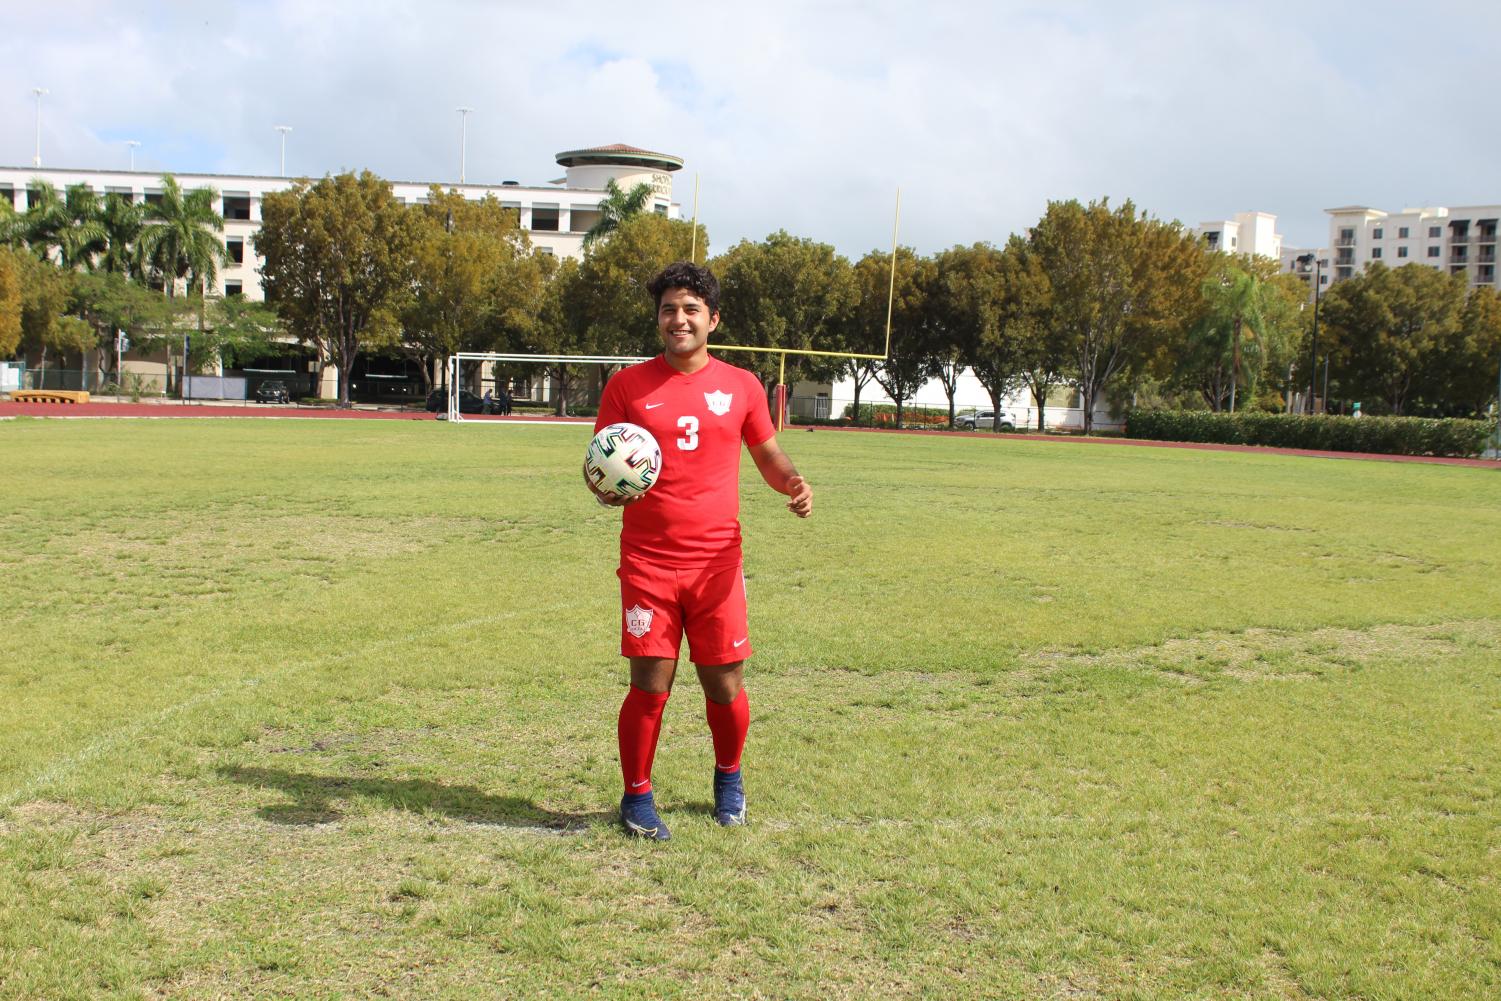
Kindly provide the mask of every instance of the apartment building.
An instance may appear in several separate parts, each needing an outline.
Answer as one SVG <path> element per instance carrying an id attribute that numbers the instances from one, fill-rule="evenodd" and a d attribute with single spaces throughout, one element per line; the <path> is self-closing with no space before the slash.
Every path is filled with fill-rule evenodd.
<path id="1" fill-rule="evenodd" d="M 1409 208 L 1393 214 L 1366 206 L 1346 206 L 1326 210 L 1330 217 L 1330 243 L 1333 253 L 1333 278 L 1335 282 L 1353 277 L 1373 261 L 1380 261 L 1391 268 L 1417 262 L 1452 274 L 1463 274 L 1470 285 L 1496 288 L 1497 236 L 1501 205 Z"/>
<path id="2" fill-rule="evenodd" d="M 1266 212 L 1248 211 L 1237 213 L 1230 219 L 1201 222 L 1194 232 L 1209 249 L 1229 253 L 1261 256 L 1279 260 L 1282 252 L 1282 236 L 1276 232 L 1276 216 Z"/>
<path id="3" fill-rule="evenodd" d="M 555 161 L 566 170 L 563 177 L 535 186 L 523 186 L 514 180 L 493 184 L 456 184 L 422 181 L 391 181 L 396 199 L 407 204 L 425 203 L 432 182 L 476 200 L 491 195 L 519 213 L 520 223 L 540 252 L 580 259 L 584 235 L 598 222 L 606 182 L 612 179 L 626 191 L 646 182 L 653 190 L 652 210 L 672 218 L 681 218 L 680 204 L 672 200 L 672 174 L 683 166 L 682 158 L 620 144 L 559 152 Z M 218 293 L 263 299 L 258 269 L 263 262 L 254 250 L 253 239 L 261 224 L 261 203 L 266 194 L 290 188 L 293 178 L 246 175 L 181 173 L 173 175 L 185 190 L 208 186 L 217 191 L 218 209 L 225 219 L 224 240 L 229 260 L 218 276 Z M 146 204 L 161 198 L 161 175 L 155 172 L 19 167 L 0 167 L 0 198 L 22 213 L 30 206 L 35 180 L 47 181 L 60 191 L 81 182 L 102 195 L 117 194 Z"/>

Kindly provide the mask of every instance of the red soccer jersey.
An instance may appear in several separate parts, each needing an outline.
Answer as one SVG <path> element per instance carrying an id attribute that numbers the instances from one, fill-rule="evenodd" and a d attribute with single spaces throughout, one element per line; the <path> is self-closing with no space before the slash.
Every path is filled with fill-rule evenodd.
<path id="1" fill-rule="evenodd" d="M 775 435 L 765 394 L 755 375 L 711 356 L 707 365 L 691 375 L 676 371 L 661 355 L 623 370 L 607 381 L 594 430 L 619 422 L 638 424 L 652 433 L 662 450 L 663 462 L 658 480 L 642 499 L 624 507 L 621 540 L 622 562 L 632 557 L 664 567 L 701 567 L 737 564 L 741 561 L 741 535 L 738 517 L 741 444 L 757 446 Z"/>

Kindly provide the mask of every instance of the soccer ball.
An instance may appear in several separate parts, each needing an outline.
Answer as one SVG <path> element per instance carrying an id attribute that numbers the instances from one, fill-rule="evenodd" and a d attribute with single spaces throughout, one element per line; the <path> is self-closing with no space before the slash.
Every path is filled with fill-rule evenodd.
<path id="1" fill-rule="evenodd" d="M 662 455 L 657 441 L 646 429 L 632 423 L 616 423 L 603 428 L 591 440 L 585 458 L 585 471 L 591 483 L 600 491 L 620 498 L 645 493 L 655 483 L 661 469 Z"/>

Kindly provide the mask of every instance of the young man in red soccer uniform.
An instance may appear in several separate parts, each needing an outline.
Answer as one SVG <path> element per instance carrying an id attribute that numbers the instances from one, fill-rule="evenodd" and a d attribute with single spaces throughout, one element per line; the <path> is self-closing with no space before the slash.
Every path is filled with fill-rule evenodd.
<path id="1" fill-rule="evenodd" d="M 742 565 L 738 481 L 742 441 L 767 484 L 789 497 L 788 509 L 803 519 L 812 513 L 812 490 L 777 444 L 763 388 L 755 375 L 710 356 L 706 340 L 719 324 L 719 285 L 708 268 L 682 261 L 665 269 L 647 286 L 655 301 L 663 354 L 619 372 L 606 384 L 595 429 L 623 421 L 643 426 L 656 438 L 664 454 L 660 477 L 649 492 L 622 500 L 600 492 L 584 478 L 601 502 L 624 508 L 621 538 L 622 655 L 630 659 L 631 686 L 619 714 L 618 736 L 625 791 L 621 807 L 622 826 L 631 834 L 661 840 L 671 836 L 656 811 L 650 778 L 652 763 L 684 633 L 704 693 L 715 758 L 715 819 L 723 827 L 745 823 L 746 813 L 740 762 L 749 722 L 747 695 L 743 687 L 744 661 L 751 653 Z"/>

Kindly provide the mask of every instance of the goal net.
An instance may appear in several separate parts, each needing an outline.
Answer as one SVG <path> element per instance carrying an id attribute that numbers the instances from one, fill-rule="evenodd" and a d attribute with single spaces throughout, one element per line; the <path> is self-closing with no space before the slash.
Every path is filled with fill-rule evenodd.
<path id="1" fill-rule="evenodd" d="M 641 356 L 566 355 L 512 353 L 460 352 L 449 357 L 447 364 L 447 419 L 453 423 L 498 424 L 494 417 L 513 412 L 519 405 L 533 411 L 544 405 L 555 412 L 561 407 L 566 413 L 597 408 L 599 393 L 610 372 L 616 368 L 648 360 Z M 548 421 L 540 415 L 533 421 L 540 424 Z"/>

